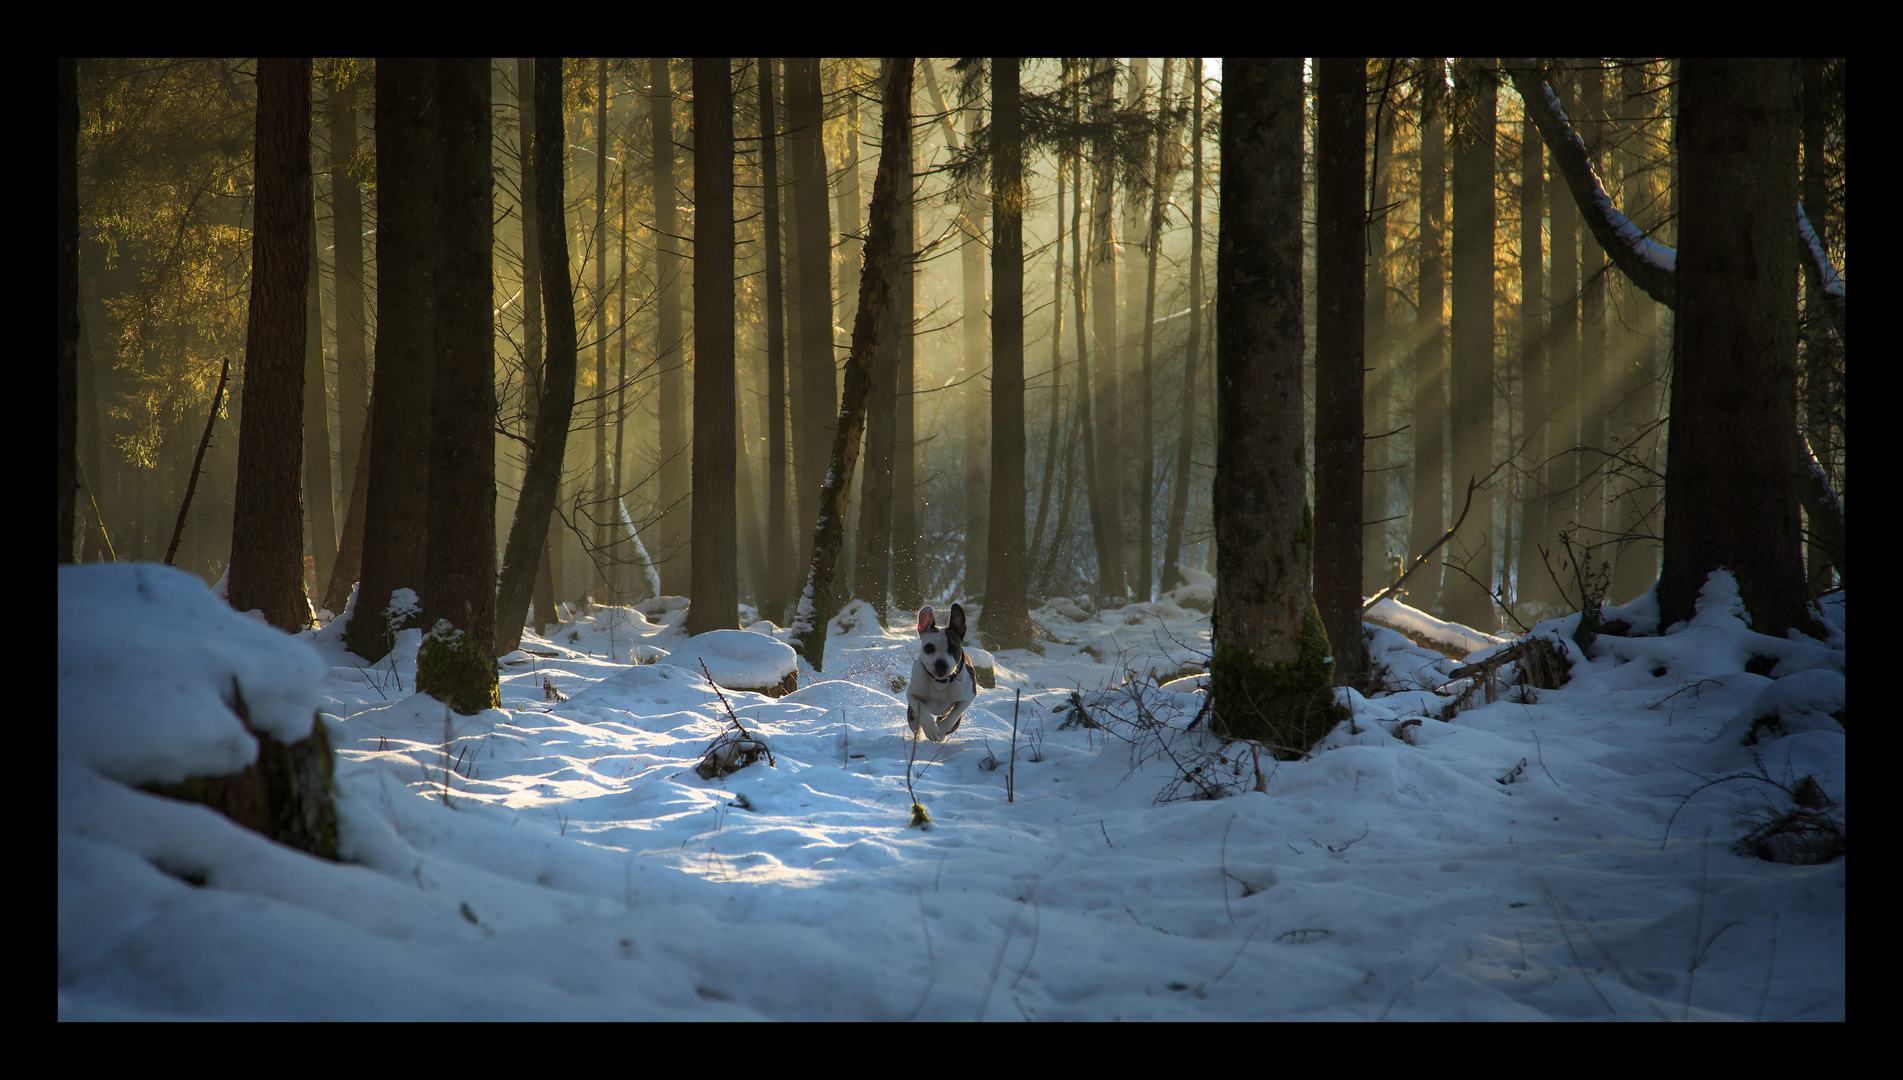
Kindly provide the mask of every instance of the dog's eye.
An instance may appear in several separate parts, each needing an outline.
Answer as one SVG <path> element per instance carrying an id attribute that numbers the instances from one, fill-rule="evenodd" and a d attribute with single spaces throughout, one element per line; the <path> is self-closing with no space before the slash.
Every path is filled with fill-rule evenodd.
<path id="1" fill-rule="evenodd" d="M 923 647 L 923 652 L 929 655 L 935 653 L 935 646 L 927 642 Z"/>

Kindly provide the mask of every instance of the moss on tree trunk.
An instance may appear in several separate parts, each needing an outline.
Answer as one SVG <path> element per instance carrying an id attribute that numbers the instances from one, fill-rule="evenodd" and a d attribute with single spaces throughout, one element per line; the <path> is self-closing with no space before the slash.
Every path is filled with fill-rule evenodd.
<path id="1" fill-rule="evenodd" d="M 499 708 L 499 684 L 496 664 L 482 643 L 450 625 L 447 620 L 439 620 L 433 630 L 424 637 L 418 653 L 416 686 L 419 691 L 447 704 L 459 714 L 472 715 L 486 709 Z"/>
<path id="2" fill-rule="evenodd" d="M 1303 617 L 1298 658 L 1293 662 L 1261 662 L 1244 649 L 1219 642 L 1210 661 L 1210 689 L 1218 704 L 1212 729 L 1221 737 L 1262 742 L 1281 760 L 1300 759 L 1347 715 L 1335 702 L 1333 692 L 1334 660 L 1318 608 L 1311 597 Z"/>
<path id="3" fill-rule="evenodd" d="M 333 861 L 338 858 L 338 822 L 332 791 L 334 758 L 321 717 L 313 720 L 310 736 L 289 745 L 250 727 L 248 708 L 234 679 L 232 708 L 259 743 L 257 760 L 236 774 L 216 777 L 192 777 L 176 784 L 147 783 L 145 791 L 210 807 L 241 826 L 283 844 Z"/>

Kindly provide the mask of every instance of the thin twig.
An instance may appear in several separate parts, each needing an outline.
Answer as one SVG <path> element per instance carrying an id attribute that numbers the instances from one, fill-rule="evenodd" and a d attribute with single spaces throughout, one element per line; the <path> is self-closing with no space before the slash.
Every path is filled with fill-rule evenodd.
<path id="1" fill-rule="evenodd" d="M 173 565 L 179 547 L 200 472 L 222 402 L 229 372 L 229 356 L 223 359 L 220 378 L 202 437 L 197 450 L 185 495 L 180 508 L 164 562 L 168 566 Z"/>
<path id="2" fill-rule="evenodd" d="M 1405 583 L 1428 559 L 1435 552 L 1457 533 L 1471 509 L 1474 492 L 1479 480 L 1471 477 L 1463 510 L 1453 526 L 1446 530 L 1442 537 L 1416 558 L 1413 564 L 1393 583 L 1376 594 L 1364 606 L 1361 612 L 1364 616 L 1380 601 L 1397 592 Z"/>

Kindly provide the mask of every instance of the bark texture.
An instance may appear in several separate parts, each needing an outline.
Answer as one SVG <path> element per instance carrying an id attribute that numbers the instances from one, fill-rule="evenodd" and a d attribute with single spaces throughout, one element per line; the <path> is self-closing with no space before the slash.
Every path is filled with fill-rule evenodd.
<path id="1" fill-rule="evenodd" d="M 505 550 L 498 588 L 494 653 L 499 656 L 517 649 L 544 545 L 549 539 L 549 521 L 555 504 L 573 409 L 577 347 L 573 295 L 569 284 L 566 230 L 562 219 L 565 128 L 562 107 L 562 58 L 537 58 L 534 73 L 535 132 L 530 152 L 538 190 L 537 212 L 544 305 L 547 316 L 548 362 L 534 436 L 519 498 Z"/>
<path id="2" fill-rule="evenodd" d="M 1470 478 L 1486 478 L 1492 468 L 1494 419 L 1494 340 L 1493 281 L 1495 218 L 1494 181 L 1496 158 L 1496 92 L 1484 67 L 1487 61 L 1464 60 L 1475 91 L 1460 147 L 1454 152 L 1453 181 L 1451 373 L 1452 489 L 1462 489 Z M 1446 618 L 1487 632 L 1498 623 L 1491 596 L 1498 550 L 1493 540 L 1493 495 L 1490 483 L 1475 492 L 1474 509 L 1449 548 L 1442 590 Z"/>
<path id="3" fill-rule="evenodd" d="M 820 510 L 813 529 L 813 554 L 793 628 L 793 640 L 816 671 L 822 671 L 828 623 L 834 615 L 833 578 L 845 532 L 844 521 L 865 420 L 865 407 L 870 383 L 868 370 L 880 320 L 888 317 L 895 293 L 896 262 L 903 244 L 899 228 L 898 186 L 909 182 L 911 131 L 909 117 L 914 58 L 885 59 L 881 151 L 875 182 L 851 348 L 845 369 L 839 423 L 832 442 L 832 462 L 821 491 Z"/>
<path id="4" fill-rule="evenodd" d="M 994 296 L 992 327 L 991 496 L 988 531 L 986 600 L 982 615 L 984 642 L 991 649 L 1028 647 L 1034 638 L 1028 610 L 1028 569 L 1025 520 L 1025 462 L 1022 220 L 1025 206 L 1018 58 L 992 59 L 992 183 L 994 227 L 991 265 Z"/>
<path id="5" fill-rule="evenodd" d="M 353 652 L 369 661 L 380 660 L 391 648 L 393 631 L 412 624 L 412 615 L 390 609 L 396 589 L 422 590 L 427 552 L 427 504 L 434 338 L 436 212 L 435 61 L 385 58 L 378 61 L 376 103 L 378 220 L 376 241 L 378 328 L 373 398 L 377 410 L 370 437 L 371 466 L 366 501 L 362 565 L 358 595 L 345 640 Z"/>
<path id="6" fill-rule="evenodd" d="M 1417 337 L 1413 353 L 1414 387 L 1411 428 L 1414 471 L 1409 531 L 1409 557 L 1417 557 L 1438 542 L 1445 527 L 1445 473 L 1446 374 L 1444 309 L 1446 276 L 1444 245 L 1446 219 L 1444 90 L 1437 69 L 1424 74 L 1421 87 L 1419 199 L 1420 247 L 1417 289 Z M 1439 591 L 1440 567 L 1438 562 L 1423 569 L 1417 591 L 1432 604 Z"/>
<path id="7" fill-rule="evenodd" d="M 312 617 L 303 587 L 300 478 L 307 279 L 310 257 L 310 58 L 263 58 L 258 61 L 253 252 L 228 597 L 236 611 L 261 609 L 269 623 L 291 633 L 308 628 Z"/>
<path id="8" fill-rule="evenodd" d="M 690 635 L 738 626 L 735 426 L 733 156 L 733 95 L 728 57 L 694 59 L 694 188 L 696 212 L 694 293 L 695 343 L 692 485 L 692 545 L 695 551 L 690 586 L 693 601 L 685 625 Z"/>
<path id="9" fill-rule="evenodd" d="M 1327 639 L 1309 587 L 1315 528 L 1307 507 L 1303 409 L 1302 167 L 1303 99 L 1301 60 L 1225 58 L 1221 154 L 1226 170 L 1221 195 L 1217 277 L 1217 465 L 1214 503 L 1217 538 L 1217 592 L 1211 677 L 1215 731 L 1228 737 L 1260 740 L 1280 757 L 1300 757 L 1333 726 L 1332 671 Z"/>
<path id="10" fill-rule="evenodd" d="M 1367 671 L 1361 633 L 1364 359 L 1366 76 L 1365 57 L 1317 59 L 1317 262 L 1316 419 L 1314 591 L 1328 638 L 1335 643 L 1335 677 L 1342 685 L 1355 685 Z"/>
<path id="11" fill-rule="evenodd" d="M 1732 572 L 1755 629 L 1776 636 L 1791 627 L 1817 632 L 1808 608 L 1790 433 L 1796 425 L 1798 235 L 1790 216 L 1798 189 L 1794 65 L 1789 59 L 1686 59 L 1682 64 L 1679 142 L 1683 196 L 1680 223 L 1678 358 L 1672 383 L 1663 568 L 1658 592 L 1663 626 L 1690 618 L 1709 573 L 1724 567 Z"/>

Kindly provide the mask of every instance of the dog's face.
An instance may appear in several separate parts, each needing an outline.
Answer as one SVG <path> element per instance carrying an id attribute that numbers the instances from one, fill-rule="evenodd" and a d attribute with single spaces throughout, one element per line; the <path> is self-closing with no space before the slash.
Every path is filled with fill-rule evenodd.
<path id="1" fill-rule="evenodd" d="M 964 657 L 962 646 L 966 633 L 966 615 L 961 605 L 953 604 L 947 626 L 937 626 L 934 610 L 929 605 L 920 610 L 918 620 L 919 647 L 918 664 L 935 680 L 948 680 L 959 668 Z"/>

